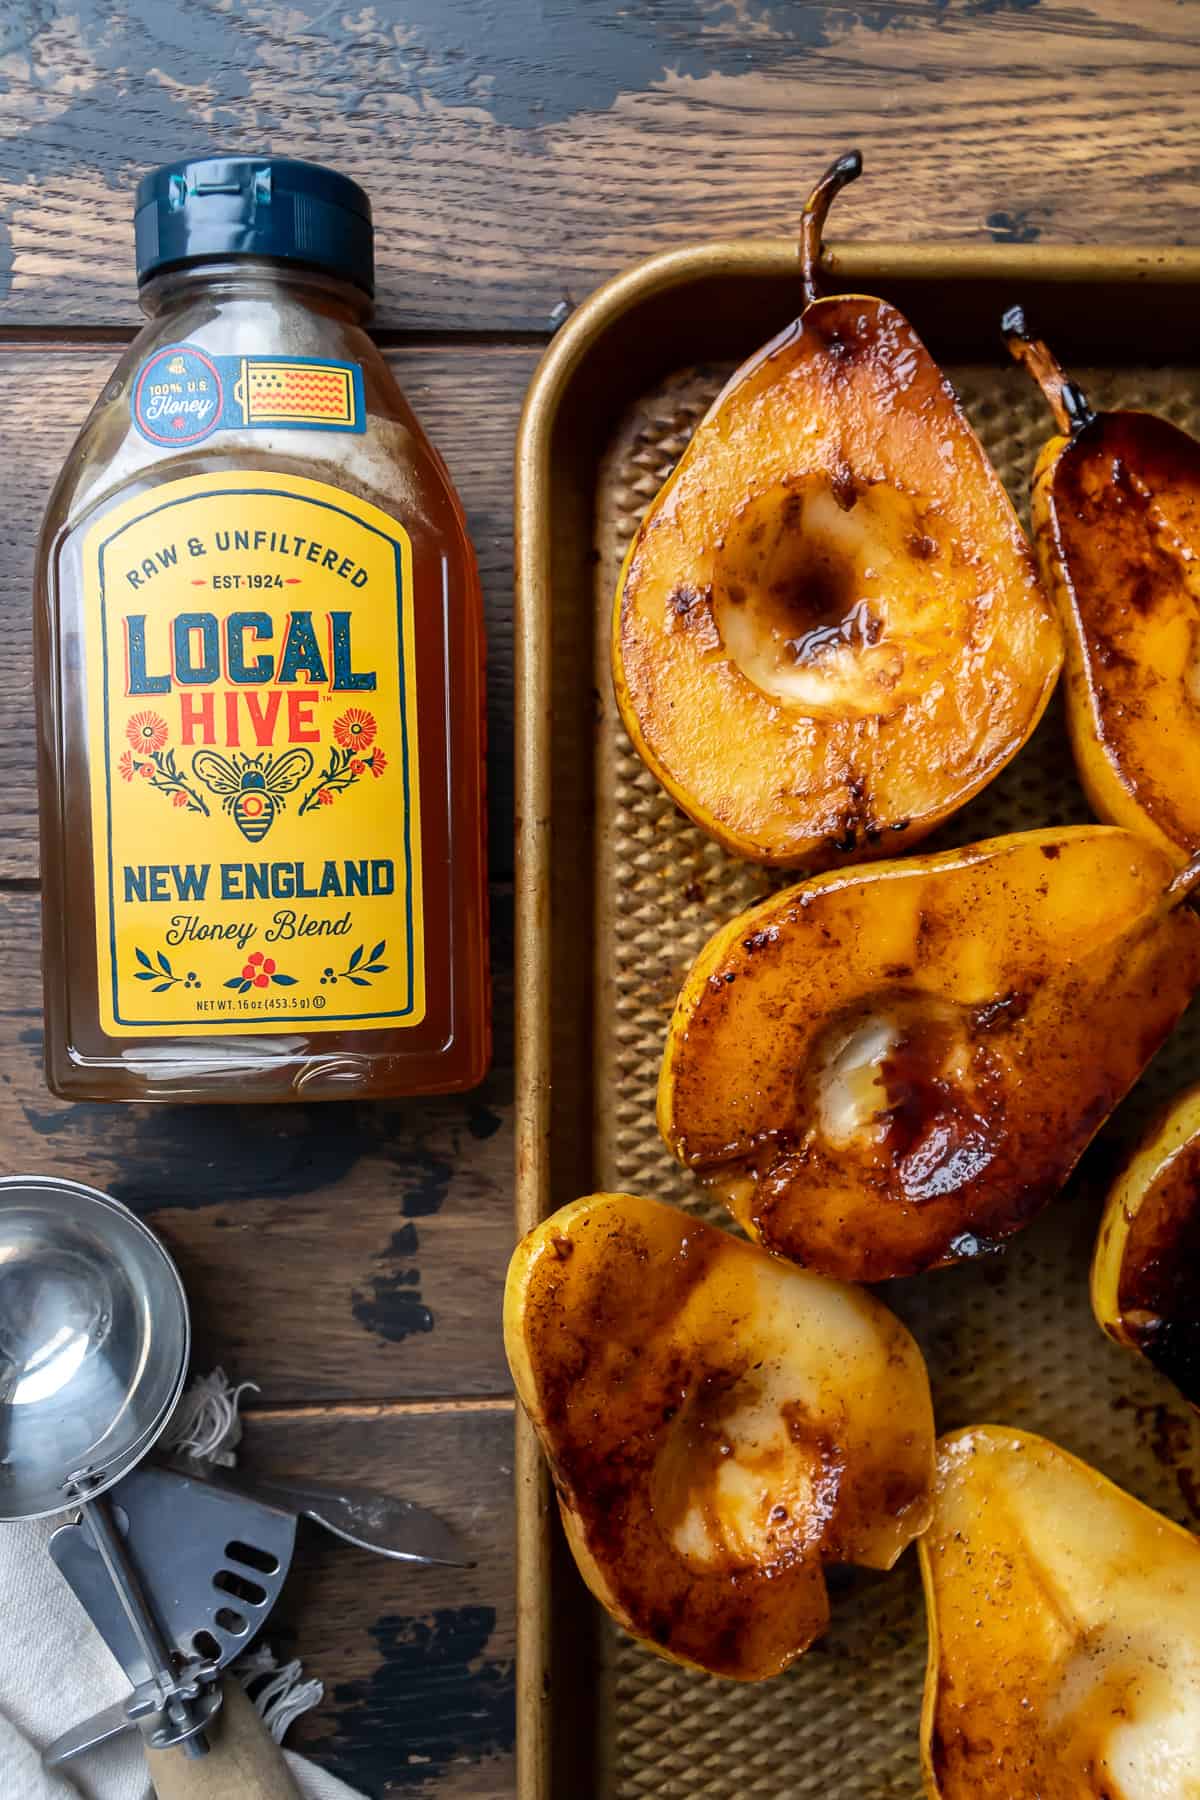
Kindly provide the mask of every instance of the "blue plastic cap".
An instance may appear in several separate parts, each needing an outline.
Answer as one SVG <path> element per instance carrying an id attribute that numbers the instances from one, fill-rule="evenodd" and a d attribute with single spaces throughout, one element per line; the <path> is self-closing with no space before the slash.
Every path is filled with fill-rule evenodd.
<path id="1" fill-rule="evenodd" d="M 353 283 L 369 295 L 374 295 L 374 235 L 369 197 L 354 181 L 324 166 L 286 158 L 219 156 L 167 164 L 145 174 L 137 188 L 135 222 L 138 283 L 169 266 L 239 256 L 274 258 L 304 264 Z"/>

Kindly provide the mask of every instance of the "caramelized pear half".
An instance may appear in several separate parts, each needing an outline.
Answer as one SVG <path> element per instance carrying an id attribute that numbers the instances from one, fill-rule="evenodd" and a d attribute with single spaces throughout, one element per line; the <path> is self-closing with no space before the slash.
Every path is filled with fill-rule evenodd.
<path id="1" fill-rule="evenodd" d="M 1200 977 L 1200 923 L 1183 903 L 1197 874 L 1178 876 L 1165 852 L 1129 832 L 1095 826 L 1027 832 L 947 852 L 819 876 L 771 897 L 717 932 L 685 980 L 670 1026 L 659 1086 L 659 1129 L 677 1158 L 714 1186 L 744 1228 L 765 1247 L 841 1279 L 876 1281 L 975 1256 L 1024 1226 L 1061 1186 L 1086 1145 L 1176 1023 Z"/>
<path id="2" fill-rule="evenodd" d="M 628 1195 L 598 1194 L 565 1207 L 521 1242 L 511 1263 L 505 1298 L 505 1343 L 516 1387 L 552 1468 L 565 1531 L 587 1585 L 620 1624 L 665 1657 L 746 1682 L 776 1674 L 810 1645 L 828 1623 L 825 1565 L 843 1562 L 888 1569 L 927 1521 L 933 1456 L 932 1405 L 922 1356 L 906 1329 L 871 1296 L 790 1266 L 669 1206 Z"/>
<path id="3" fill-rule="evenodd" d="M 1173 1382 L 1191 1405 L 1200 1409 L 1200 1085 L 1181 1093 L 1152 1125 L 1107 1198 L 1092 1267 L 1091 1290 L 1093 1309 L 1100 1326 L 1116 1341 L 1136 1351 Z"/>
<path id="4" fill-rule="evenodd" d="M 834 193 L 860 170 L 856 152 L 833 166 L 807 205 L 802 246 L 806 306 L 801 317 L 735 373 L 702 422 L 631 544 L 618 585 L 612 632 L 616 697 L 633 744 L 680 807 L 728 850 L 765 864 L 818 868 L 856 857 L 895 854 L 953 813 L 1004 767 L 1032 732 L 1056 680 L 1062 657 L 1061 637 L 1009 499 L 947 380 L 905 318 L 882 299 L 856 294 L 814 298 L 821 225 Z"/>
<path id="5" fill-rule="evenodd" d="M 1200 849 L 1200 442 L 1165 420 L 1142 411 L 1093 412 L 1077 385 L 1069 381 L 1045 344 L 1028 337 L 1019 308 L 1004 319 L 1011 349 L 1036 377 L 1049 400 L 1058 430 L 1039 454 L 1031 496 L 1036 549 L 1046 589 L 1055 603 L 1065 631 L 1067 719 L 1081 784 L 1099 818 L 1145 833 L 1182 861 Z"/>
<path id="6" fill-rule="evenodd" d="M 1024 1432 L 986 1425 L 952 1434 L 939 1442 L 935 1515 L 919 1549 L 929 1620 L 929 1656 L 922 1727 L 922 1754 L 927 1792 L 943 1800 L 1200 1800 L 1200 1542 L 1046 1439 Z"/>

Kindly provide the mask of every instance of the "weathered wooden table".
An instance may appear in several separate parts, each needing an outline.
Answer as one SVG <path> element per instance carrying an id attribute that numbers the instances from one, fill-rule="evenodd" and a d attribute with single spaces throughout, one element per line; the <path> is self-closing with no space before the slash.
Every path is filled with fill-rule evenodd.
<path id="1" fill-rule="evenodd" d="M 499 1335 L 499 1297 L 511 1236 L 511 451 L 521 398 L 545 340 L 573 302 L 633 258 L 684 239 L 790 230 L 809 181 L 833 151 L 860 142 L 868 174 L 838 210 L 838 232 L 878 238 L 1175 242 L 1200 240 L 1197 10 L 1185 0 L 882 0 L 794 4 L 782 0 L 398 0 L 186 0 L 9 0 L 0 10 L 0 364 L 3 375 L 0 744 L 0 1124 L 4 1169 L 58 1172 L 106 1186 L 150 1219 L 180 1258 L 198 1322 L 198 1362 L 260 1383 L 245 1442 L 246 1462 L 375 1482 L 436 1506 L 459 1525 L 480 1559 L 468 1576 L 416 1575 L 310 1539 L 271 1637 L 327 1683 L 326 1704 L 294 1734 L 301 1746 L 370 1794 L 508 1797 L 513 1792 L 511 1401 Z M 130 197 L 146 165 L 215 148 L 312 156 L 348 171 L 372 192 L 379 231 L 381 339 L 464 495 L 483 567 L 490 629 L 492 888 L 498 1038 L 495 1071 L 480 1091 L 462 1099 L 377 1106 L 161 1109 L 58 1105 L 41 1085 L 37 849 L 29 632 L 31 563 L 41 508 L 74 433 L 136 321 Z"/>

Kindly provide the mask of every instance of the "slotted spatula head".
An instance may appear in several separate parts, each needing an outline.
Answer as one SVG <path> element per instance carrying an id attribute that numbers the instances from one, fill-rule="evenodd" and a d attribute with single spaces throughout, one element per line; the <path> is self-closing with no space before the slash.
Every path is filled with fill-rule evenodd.
<path id="1" fill-rule="evenodd" d="M 293 1554 L 297 1523 L 295 1514 L 169 1469 L 143 1465 L 116 1485 L 109 1497 L 130 1558 L 168 1643 L 187 1662 L 199 1660 L 224 1666 L 244 1650 L 264 1624 L 282 1588 Z M 69 1523 L 55 1532 L 50 1542 L 51 1556 L 136 1689 L 152 1674 L 84 1525 Z"/>

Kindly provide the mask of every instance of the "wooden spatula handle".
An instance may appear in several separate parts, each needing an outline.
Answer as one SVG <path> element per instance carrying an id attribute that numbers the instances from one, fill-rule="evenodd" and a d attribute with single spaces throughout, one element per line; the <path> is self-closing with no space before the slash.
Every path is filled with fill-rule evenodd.
<path id="1" fill-rule="evenodd" d="M 224 1705 L 207 1733 L 211 1748 L 206 1756 L 188 1759 L 179 1749 L 146 1753 L 157 1800 L 302 1800 L 282 1755 L 237 1682 L 229 1679 L 224 1684 Z"/>

